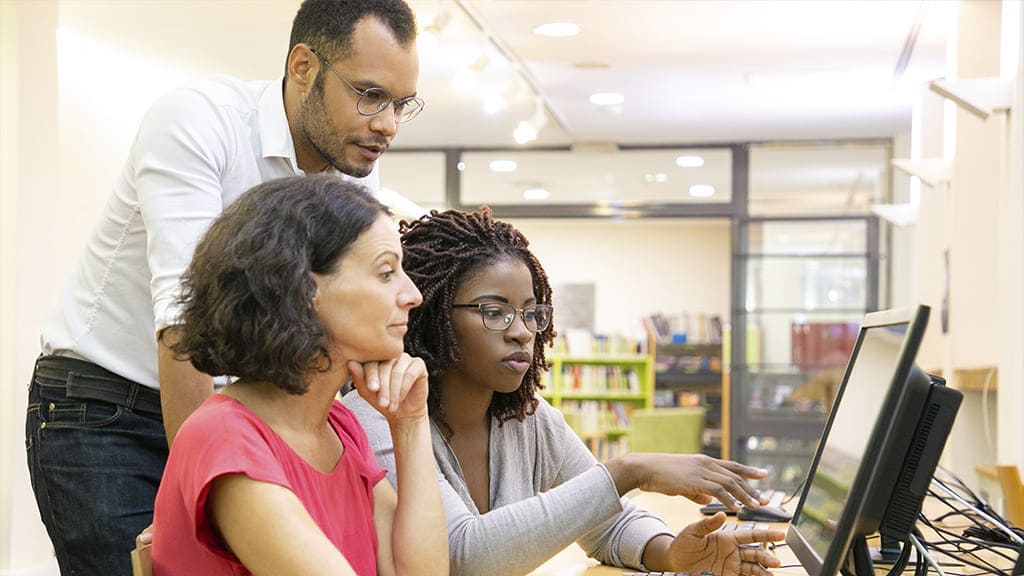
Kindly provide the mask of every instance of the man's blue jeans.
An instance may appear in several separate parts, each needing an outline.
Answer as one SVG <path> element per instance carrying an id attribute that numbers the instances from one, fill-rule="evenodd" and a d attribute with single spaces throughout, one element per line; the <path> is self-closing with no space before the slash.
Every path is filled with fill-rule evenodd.
<path id="1" fill-rule="evenodd" d="M 62 576 L 114 576 L 131 574 L 130 552 L 134 547 L 134 537 L 152 522 L 155 497 L 168 454 L 161 414 L 145 410 L 130 400 L 122 404 L 68 396 L 69 381 L 74 390 L 108 386 L 112 383 L 101 367 L 94 370 L 67 369 L 67 362 L 51 361 L 54 357 L 41 357 L 37 362 L 30 386 L 26 423 L 26 449 L 32 485 L 42 518 L 53 544 Z M 121 385 L 137 386 L 121 379 Z M 132 387 L 132 397 L 139 391 Z"/>

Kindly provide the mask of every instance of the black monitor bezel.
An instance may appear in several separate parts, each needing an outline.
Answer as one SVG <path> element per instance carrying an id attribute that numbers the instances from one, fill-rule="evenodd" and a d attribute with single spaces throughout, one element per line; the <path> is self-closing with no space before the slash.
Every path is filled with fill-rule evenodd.
<path id="1" fill-rule="evenodd" d="M 875 470 L 882 459 L 874 459 L 871 466 L 859 466 L 835 531 L 835 537 L 824 558 L 820 557 L 796 526 L 824 448 L 866 333 L 869 329 L 898 325 L 907 325 L 905 336 L 898 356 L 896 369 L 888 386 L 885 398 L 865 449 L 866 454 L 893 455 L 892 436 L 888 433 L 893 426 L 894 416 L 905 403 L 906 383 L 915 369 L 915 358 L 923 338 L 930 310 L 926 305 L 866 313 L 854 348 L 810 466 L 787 535 L 786 540 L 810 576 L 832 575 L 838 572 L 858 531 L 863 531 L 864 527 L 857 525 L 861 511 L 868 496 L 878 493 Z"/>

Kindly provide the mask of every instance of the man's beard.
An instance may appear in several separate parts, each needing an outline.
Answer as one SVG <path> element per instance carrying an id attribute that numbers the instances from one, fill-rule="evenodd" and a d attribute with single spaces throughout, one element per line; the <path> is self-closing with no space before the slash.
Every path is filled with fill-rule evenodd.
<path id="1" fill-rule="evenodd" d="M 320 82 L 310 93 L 300 107 L 298 119 L 301 131 L 307 141 L 328 163 L 339 171 L 352 177 L 361 178 L 367 176 L 373 170 L 373 162 L 366 165 L 354 165 L 346 161 L 343 156 L 346 139 L 337 135 L 327 117 L 324 106 L 323 95 L 323 86 Z"/>

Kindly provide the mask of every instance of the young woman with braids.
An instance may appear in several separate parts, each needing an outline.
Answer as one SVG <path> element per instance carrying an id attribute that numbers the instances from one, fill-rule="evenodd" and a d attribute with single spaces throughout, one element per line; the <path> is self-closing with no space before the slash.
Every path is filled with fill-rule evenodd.
<path id="1" fill-rule="evenodd" d="M 656 516 L 637 508 L 623 495 L 635 488 L 686 497 L 703 504 L 713 495 L 724 502 L 758 507 L 757 493 L 745 480 L 764 476 L 761 470 L 700 455 L 632 454 L 599 464 L 565 422 L 561 414 L 537 395 L 542 371 L 547 369 L 544 351 L 555 335 L 552 319 L 552 292 L 543 268 L 528 247 L 527 239 L 509 224 L 494 220 L 486 207 L 476 212 L 436 211 L 416 221 L 400 224 L 406 271 L 424 296 L 423 305 L 411 311 L 405 349 L 425 362 L 431 379 L 428 403 L 432 426 L 432 441 L 446 517 L 452 574 L 525 574 L 576 540 L 593 559 L 627 568 L 765 576 L 779 562 L 770 552 L 738 544 L 783 539 L 781 531 L 714 532 L 725 522 L 724 513 L 701 520 L 674 536 Z M 390 470 L 394 454 L 384 420 L 358 394 L 350 393 L 343 400 L 360 417 L 380 464 Z"/>

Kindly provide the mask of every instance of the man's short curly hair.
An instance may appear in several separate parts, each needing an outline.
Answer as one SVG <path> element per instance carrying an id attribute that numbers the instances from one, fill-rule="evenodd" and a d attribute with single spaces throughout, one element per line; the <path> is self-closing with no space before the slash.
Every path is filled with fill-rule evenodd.
<path id="1" fill-rule="evenodd" d="M 343 59 L 351 55 L 353 44 L 352 38 L 356 24 L 368 16 L 375 16 L 386 25 L 402 48 L 412 46 L 418 33 L 414 13 L 404 0 L 305 0 L 301 5 L 293 21 L 289 44 L 289 54 L 296 44 L 302 43 L 312 47 L 330 61 Z"/>
<path id="2" fill-rule="evenodd" d="M 252 188 L 225 209 L 204 235 L 182 280 L 181 338 L 172 348 L 179 358 L 188 358 L 197 369 L 213 376 L 228 375 L 251 381 L 268 381 L 296 395 L 306 392 L 308 371 L 329 366 L 328 337 L 315 311 L 314 298 L 317 288 L 313 274 L 328 275 L 337 271 L 340 259 L 360 235 L 389 210 L 359 185 L 329 174 L 274 179 Z"/>
<path id="3" fill-rule="evenodd" d="M 405 344 L 407 353 L 423 359 L 432 378 L 442 375 L 462 361 L 462 354 L 456 338 L 452 321 L 452 307 L 457 288 L 485 266 L 505 260 L 521 261 L 530 269 L 537 304 L 552 304 L 552 291 L 544 269 L 528 247 L 529 243 L 523 234 L 508 223 L 493 219 L 491 210 L 485 206 L 478 211 L 468 212 L 459 210 L 433 211 L 415 221 L 399 223 L 404 253 L 403 268 L 423 295 L 422 305 L 410 311 Z M 556 334 L 553 322 L 534 339 L 533 361 L 519 388 L 512 393 L 495 393 L 489 408 L 490 414 L 502 423 L 514 418 L 520 421 L 535 411 L 537 403 L 535 392 L 543 387 L 541 376 L 550 367 L 545 358 L 545 346 L 552 342 Z M 452 431 L 445 418 L 441 402 L 443 392 L 440 386 L 431 385 L 428 398 L 428 407 L 433 418 L 443 426 L 449 435 Z"/>

